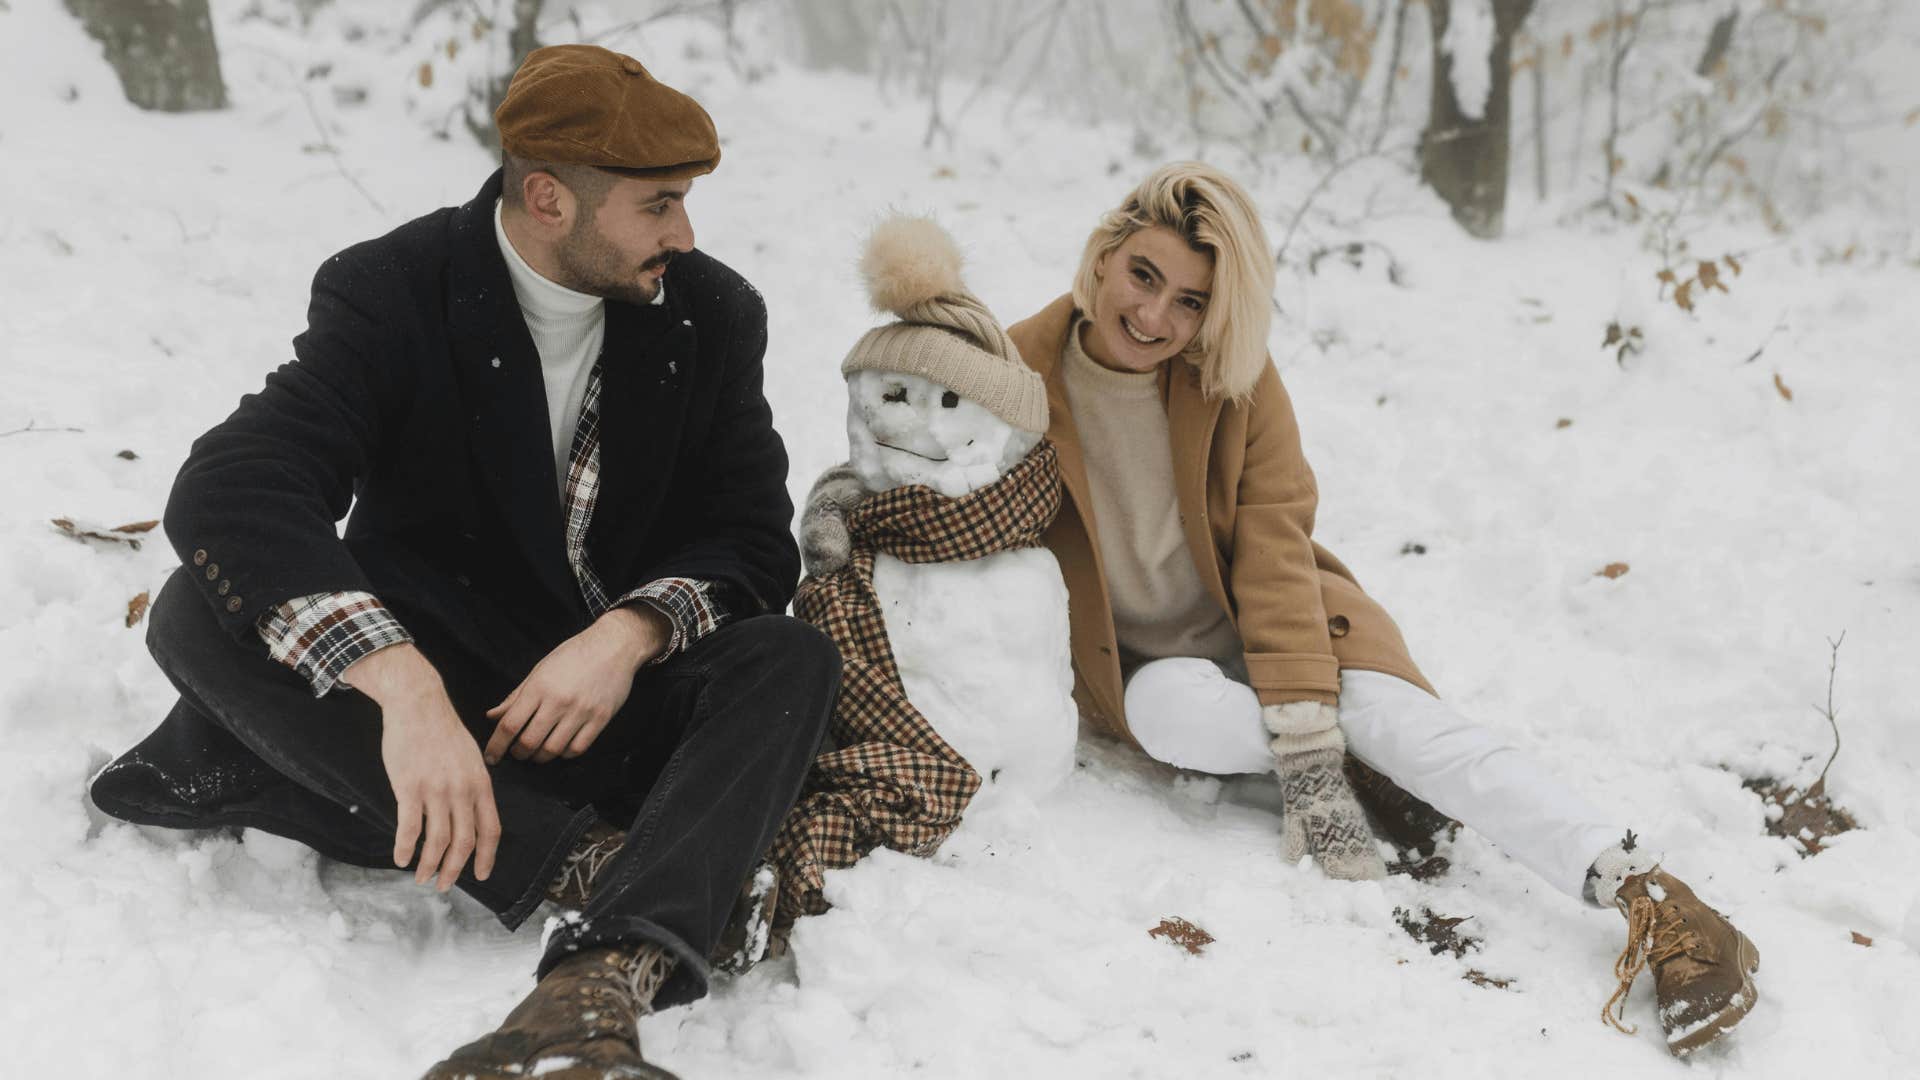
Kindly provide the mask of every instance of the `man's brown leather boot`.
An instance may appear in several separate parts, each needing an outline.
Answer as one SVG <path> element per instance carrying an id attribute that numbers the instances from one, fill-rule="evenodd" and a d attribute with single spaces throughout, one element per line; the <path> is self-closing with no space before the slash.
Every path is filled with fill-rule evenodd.
<path id="1" fill-rule="evenodd" d="M 672 961 L 655 945 L 588 949 L 554 967 L 492 1033 L 462 1047 L 427 1071 L 423 1080 L 521 1080 L 532 1075 L 554 1080 L 676 1080 L 672 1073 L 646 1062 L 639 1051 L 637 1019 L 651 1010 L 653 996 L 672 969 Z"/>
<path id="2" fill-rule="evenodd" d="M 1686 884 L 1657 867 L 1625 879 L 1614 895 L 1614 903 L 1628 919 L 1628 942 L 1615 966 L 1620 985 L 1603 1010 L 1604 1019 L 1619 1030 L 1633 1033 L 1620 1019 L 1631 984 L 1643 966 L 1652 968 L 1658 1013 L 1671 1053 L 1682 1057 L 1716 1040 L 1742 1020 L 1758 1000 L 1753 975 L 1760 961 L 1756 946 L 1721 914 L 1700 901 Z"/>

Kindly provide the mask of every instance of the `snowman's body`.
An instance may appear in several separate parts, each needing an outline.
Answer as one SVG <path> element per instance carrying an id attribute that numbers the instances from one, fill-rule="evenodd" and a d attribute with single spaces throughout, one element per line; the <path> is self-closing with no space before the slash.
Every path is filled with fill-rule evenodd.
<path id="1" fill-rule="evenodd" d="M 1073 768 L 1078 719 L 1073 699 L 1066 588 L 1054 556 L 1042 547 L 997 553 L 962 563 L 907 563 L 883 553 L 876 558 L 873 585 L 881 604 L 890 644 L 909 699 L 938 732 L 982 776 L 975 806 L 988 804 L 1009 793 L 1034 798 L 1054 788 Z"/>
<path id="2" fill-rule="evenodd" d="M 1068 596 L 1059 567 L 1051 552 L 1037 547 L 998 552 L 978 559 L 939 563 L 908 563 L 883 553 L 876 557 L 873 578 L 889 640 L 908 698 L 929 723 L 982 777 L 976 808 L 1014 792 L 1032 798 L 1053 789 L 1072 769 L 1078 728 L 1069 645 Z M 867 369 L 849 377 L 851 466 L 869 492 L 918 483 L 955 498 L 995 482 L 1032 450 L 1040 436 L 1016 430 L 980 406 L 927 379 Z"/>

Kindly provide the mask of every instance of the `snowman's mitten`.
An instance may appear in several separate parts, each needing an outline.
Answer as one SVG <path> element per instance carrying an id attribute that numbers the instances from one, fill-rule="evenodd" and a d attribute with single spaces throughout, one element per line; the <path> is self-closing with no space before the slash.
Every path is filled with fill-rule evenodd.
<path id="1" fill-rule="evenodd" d="M 825 471 L 811 489 L 802 513 L 800 543 L 805 571 L 811 576 L 836 572 L 845 566 L 850 556 L 851 542 L 845 522 L 845 513 L 865 499 L 868 493 L 849 464 L 842 463 Z"/>
<path id="2" fill-rule="evenodd" d="M 1346 880 L 1377 880 L 1386 876 L 1386 866 L 1375 845 L 1371 829 L 1343 771 L 1345 740 L 1338 726 L 1338 707 L 1309 701 L 1263 706 L 1263 720 L 1272 738 L 1270 743 L 1282 788 L 1284 856 L 1291 862 L 1310 854 L 1329 877 Z"/>

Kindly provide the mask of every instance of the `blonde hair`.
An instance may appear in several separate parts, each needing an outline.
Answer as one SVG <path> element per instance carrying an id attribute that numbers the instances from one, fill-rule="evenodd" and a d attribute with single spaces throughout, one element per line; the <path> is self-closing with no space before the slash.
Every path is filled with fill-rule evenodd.
<path id="1" fill-rule="evenodd" d="M 1212 287 L 1198 333 L 1181 356 L 1198 367 L 1205 396 L 1242 401 L 1250 395 L 1267 363 L 1266 339 L 1270 323 L 1275 272 L 1266 234 L 1249 194 L 1219 169 L 1199 162 L 1177 162 L 1160 167 L 1139 184 L 1117 208 L 1104 214 L 1087 241 L 1071 291 L 1076 308 L 1091 315 L 1098 287 L 1100 264 L 1135 232 L 1156 226 L 1170 229 L 1213 259 Z"/>

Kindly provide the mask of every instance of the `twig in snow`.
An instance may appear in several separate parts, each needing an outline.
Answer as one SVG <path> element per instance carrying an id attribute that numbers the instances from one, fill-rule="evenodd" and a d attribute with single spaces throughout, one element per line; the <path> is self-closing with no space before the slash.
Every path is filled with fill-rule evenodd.
<path id="1" fill-rule="evenodd" d="M 1833 690 L 1837 668 L 1838 651 L 1845 638 L 1845 630 L 1837 639 L 1827 639 L 1830 646 L 1830 665 L 1825 708 L 1815 705 L 1816 711 L 1826 718 L 1833 732 L 1835 745 L 1818 778 L 1806 791 L 1809 798 L 1823 795 L 1825 779 L 1841 748 L 1841 736 L 1833 703 Z"/>
<path id="2" fill-rule="evenodd" d="M 38 426 L 36 422 L 30 419 L 27 425 L 21 428 L 0 432 L 0 438 L 29 433 L 83 433 L 83 429 L 69 426 L 49 427 Z"/>

